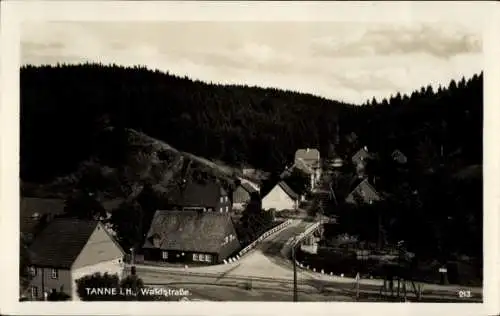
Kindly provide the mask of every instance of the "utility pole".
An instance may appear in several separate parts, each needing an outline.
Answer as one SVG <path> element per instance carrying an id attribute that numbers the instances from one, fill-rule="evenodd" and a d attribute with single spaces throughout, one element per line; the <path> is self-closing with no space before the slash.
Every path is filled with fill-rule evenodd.
<path id="1" fill-rule="evenodd" d="M 296 249 L 295 241 L 292 246 L 292 251 L 293 269 L 294 280 L 293 285 L 293 301 L 296 302 L 298 301 L 297 288 L 297 275 L 296 258 L 295 247 Z"/>
<path id="2" fill-rule="evenodd" d="M 379 251 L 382 247 L 382 223 L 380 211 L 379 209 L 378 218 L 378 228 L 377 230 L 378 232 L 377 244 Z"/>

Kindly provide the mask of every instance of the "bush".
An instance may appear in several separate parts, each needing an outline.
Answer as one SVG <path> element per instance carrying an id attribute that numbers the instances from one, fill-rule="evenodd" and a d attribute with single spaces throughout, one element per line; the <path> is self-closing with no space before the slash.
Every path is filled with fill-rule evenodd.
<path id="1" fill-rule="evenodd" d="M 81 278 L 76 280 L 77 287 L 77 291 L 78 295 L 82 301 L 107 301 L 114 300 L 117 298 L 107 294 L 99 294 L 89 293 L 93 289 L 102 288 L 106 288 L 110 289 L 113 288 L 117 289 L 119 286 L 119 279 L 117 274 L 112 275 L 107 273 L 102 274 L 100 273 L 96 273 L 91 275 L 87 275 Z"/>

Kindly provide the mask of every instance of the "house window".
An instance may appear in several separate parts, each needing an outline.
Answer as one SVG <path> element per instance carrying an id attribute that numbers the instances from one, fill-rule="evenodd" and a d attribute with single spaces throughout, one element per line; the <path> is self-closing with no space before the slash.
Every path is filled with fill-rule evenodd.
<path id="1" fill-rule="evenodd" d="M 205 262 L 211 262 L 212 260 L 212 256 L 208 254 L 205 254 Z"/>
<path id="2" fill-rule="evenodd" d="M 220 213 L 223 213 L 224 209 L 222 206 L 220 209 Z"/>
<path id="3" fill-rule="evenodd" d="M 228 201 L 228 197 L 226 195 L 225 200 L 227 203 Z"/>
<path id="4" fill-rule="evenodd" d="M 226 236 L 225 238 L 225 242 L 223 243 L 227 244 L 229 241 L 229 236 Z"/>
<path id="5" fill-rule="evenodd" d="M 168 252 L 166 251 L 162 251 L 162 259 L 164 260 L 168 259 Z"/>
<path id="6" fill-rule="evenodd" d="M 225 212 L 228 212 L 229 211 L 229 207 L 227 205 L 225 208 Z"/>
<path id="7" fill-rule="evenodd" d="M 37 274 L 37 268 L 35 267 L 29 267 L 29 272 L 32 277 L 35 277 Z"/>
<path id="8" fill-rule="evenodd" d="M 200 254 L 198 255 L 199 257 L 199 261 L 204 261 L 204 256 L 205 258 L 204 254 Z"/>
<path id="9" fill-rule="evenodd" d="M 31 294 L 32 298 L 38 298 L 38 288 L 36 286 L 32 286 L 34 287 L 31 287 Z"/>
<path id="10" fill-rule="evenodd" d="M 220 197 L 220 203 L 223 203 L 224 202 L 224 198 L 222 197 Z"/>
<path id="11" fill-rule="evenodd" d="M 51 269 L 51 278 L 53 279 L 57 279 L 58 277 L 58 270 L 56 269 Z"/>
<path id="12" fill-rule="evenodd" d="M 199 261 L 198 257 L 199 257 L 197 253 L 194 253 L 193 256 L 193 261 Z"/>

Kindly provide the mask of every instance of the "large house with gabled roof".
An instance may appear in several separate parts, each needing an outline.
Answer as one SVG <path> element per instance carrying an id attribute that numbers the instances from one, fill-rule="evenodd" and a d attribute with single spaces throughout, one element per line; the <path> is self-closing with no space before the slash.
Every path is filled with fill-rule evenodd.
<path id="1" fill-rule="evenodd" d="M 173 194 L 168 204 L 170 208 L 180 210 L 193 210 L 212 211 L 224 213 L 230 212 L 232 208 L 232 203 L 226 190 L 222 186 L 221 184 L 214 181 L 208 180 L 204 182 L 187 181 L 180 186 L 178 191 Z"/>
<path id="2" fill-rule="evenodd" d="M 148 261 L 159 261 L 183 263 L 191 263 L 214 264 L 222 262 L 241 248 L 231 216 L 227 213 L 192 211 L 157 210 L 152 221 L 143 246 L 144 259 Z"/>
<path id="3" fill-rule="evenodd" d="M 262 209 L 267 210 L 273 209 L 277 211 L 297 209 L 300 200 L 300 196 L 295 192 L 287 185 L 285 181 L 280 181 L 266 194 L 262 197 Z"/>
<path id="4" fill-rule="evenodd" d="M 375 202 L 382 200 L 382 196 L 369 182 L 367 178 L 365 178 L 357 183 L 357 184 L 354 188 L 345 199 L 346 203 L 357 205 L 364 204 L 372 204 Z"/>
<path id="5" fill-rule="evenodd" d="M 319 181 L 321 177 L 322 172 L 320 154 L 319 150 L 312 148 L 307 148 L 305 149 L 298 149 L 295 154 L 294 160 L 294 164 L 293 168 L 297 168 L 310 176 L 310 184 L 311 190 L 314 190 Z"/>
<path id="6" fill-rule="evenodd" d="M 93 274 L 97 272 L 115 274 L 122 278 L 124 270 L 124 251 L 99 221 L 70 218 L 57 218 L 52 221 L 38 234 L 29 248 L 30 260 L 29 271 L 33 277 L 30 281 L 28 297 L 33 300 L 43 300 L 49 294 L 53 292 L 63 293 L 69 296 L 74 300 L 78 300 L 76 280 L 84 276 Z"/>

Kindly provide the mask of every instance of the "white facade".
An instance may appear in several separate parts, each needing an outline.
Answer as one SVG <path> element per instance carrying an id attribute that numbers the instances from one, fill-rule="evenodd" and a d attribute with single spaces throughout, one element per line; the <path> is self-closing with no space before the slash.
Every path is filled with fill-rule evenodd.
<path id="1" fill-rule="evenodd" d="M 77 292 L 76 280 L 86 275 L 91 275 L 98 272 L 102 274 L 107 273 L 112 274 L 116 274 L 121 278 L 123 275 L 125 266 L 123 260 L 124 254 L 123 250 L 119 246 L 106 231 L 103 225 L 98 224 L 91 236 L 73 264 L 71 268 L 72 288 L 72 300 L 79 300 Z"/>
<path id="2" fill-rule="evenodd" d="M 246 206 L 246 203 L 233 203 L 232 205 L 232 209 L 235 210 L 244 210 Z"/>
<path id="3" fill-rule="evenodd" d="M 298 202 L 291 197 L 282 189 L 280 185 L 276 185 L 262 200 L 262 209 L 267 210 L 272 209 L 276 209 L 277 211 L 291 209 L 296 209 L 298 206 Z"/>

